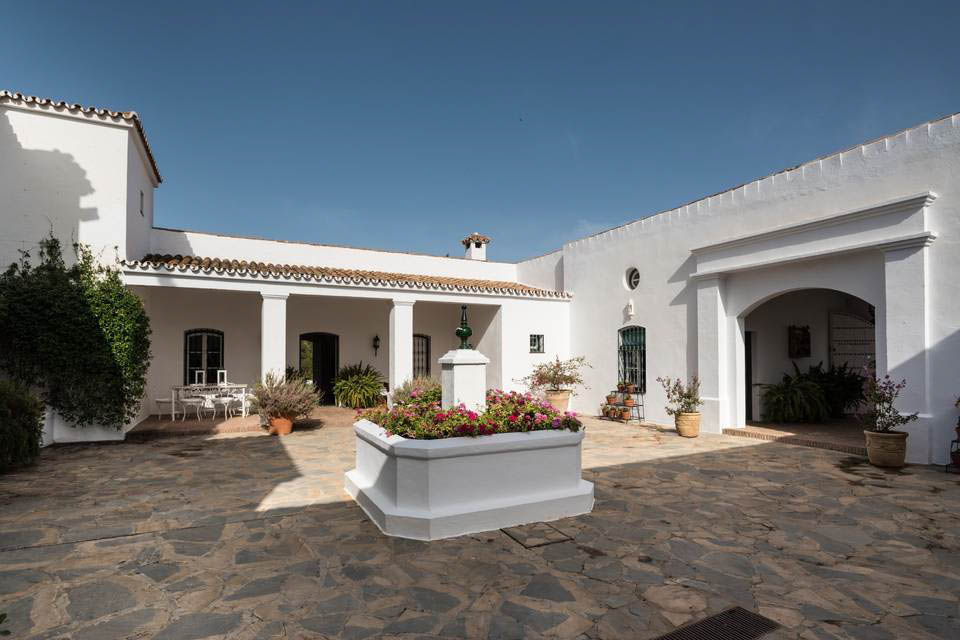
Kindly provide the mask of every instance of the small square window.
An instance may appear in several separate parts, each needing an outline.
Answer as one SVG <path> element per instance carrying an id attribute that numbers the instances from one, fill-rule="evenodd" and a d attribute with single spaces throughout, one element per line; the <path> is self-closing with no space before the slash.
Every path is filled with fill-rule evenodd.
<path id="1" fill-rule="evenodd" d="M 544 353 L 544 335 L 540 334 L 530 334 L 530 353 Z"/>

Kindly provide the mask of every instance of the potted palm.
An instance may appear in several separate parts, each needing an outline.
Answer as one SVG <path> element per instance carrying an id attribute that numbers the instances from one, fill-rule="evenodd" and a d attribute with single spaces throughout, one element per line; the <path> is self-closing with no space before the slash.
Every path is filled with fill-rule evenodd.
<path id="1" fill-rule="evenodd" d="M 663 378 L 657 378 L 665 390 L 668 406 L 664 408 L 668 414 L 673 416 L 675 420 L 675 425 L 678 435 L 690 438 L 699 436 L 701 415 L 698 409 L 703 403 L 699 395 L 700 382 L 697 376 L 693 376 L 686 386 L 681 379 Z"/>
<path id="2" fill-rule="evenodd" d="M 272 372 L 268 372 L 262 381 L 253 388 L 251 405 L 253 410 L 259 414 L 262 421 L 268 425 L 269 432 L 274 435 L 286 435 L 292 432 L 293 420 L 306 416 L 319 404 L 321 397 L 314 387 L 300 376 L 294 376 L 288 379 L 276 375 Z"/>
<path id="3" fill-rule="evenodd" d="M 906 379 L 896 383 L 888 374 L 882 379 L 874 378 L 868 380 L 865 395 L 866 403 L 873 408 L 864 415 L 864 420 L 867 427 L 865 431 L 868 459 L 874 466 L 895 468 L 904 467 L 908 434 L 896 428 L 918 419 L 918 413 L 903 414 L 895 408 L 894 404 L 901 391 L 906 387 Z"/>
<path id="4" fill-rule="evenodd" d="M 570 396 L 574 393 L 573 388 L 577 386 L 583 386 L 582 368 L 590 366 L 584 357 L 580 356 L 561 361 L 558 356 L 553 360 L 536 365 L 531 373 L 521 380 L 533 391 L 542 391 L 547 402 L 560 411 L 567 411 Z"/>

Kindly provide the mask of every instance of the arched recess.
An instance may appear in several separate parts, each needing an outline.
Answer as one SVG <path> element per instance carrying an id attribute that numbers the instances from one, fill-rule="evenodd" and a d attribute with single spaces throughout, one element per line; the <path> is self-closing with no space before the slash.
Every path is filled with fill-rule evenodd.
<path id="1" fill-rule="evenodd" d="M 742 388 L 746 422 L 763 420 L 760 388 L 756 385 L 778 383 L 785 374 L 794 375 L 795 367 L 801 371 L 820 365 L 827 371 L 832 366 L 845 365 L 864 370 L 864 375 L 874 375 L 876 359 L 876 309 L 863 299 L 835 289 L 814 288 L 810 289 L 794 289 L 766 299 L 743 313 L 738 324 L 743 328 L 744 355 L 742 364 L 743 380 Z M 838 413 L 834 418 L 844 417 Z"/>

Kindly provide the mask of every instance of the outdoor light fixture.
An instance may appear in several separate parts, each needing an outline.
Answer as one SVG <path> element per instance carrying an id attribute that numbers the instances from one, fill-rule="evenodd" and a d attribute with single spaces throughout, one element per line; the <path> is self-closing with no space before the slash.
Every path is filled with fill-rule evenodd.
<path id="1" fill-rule="evenodd" d="M 372 344 L 374 351 L 376 357 L 378 351 L 380 347 L 380 339 L 378 335 L 375 335 L 373 339 Z"/>

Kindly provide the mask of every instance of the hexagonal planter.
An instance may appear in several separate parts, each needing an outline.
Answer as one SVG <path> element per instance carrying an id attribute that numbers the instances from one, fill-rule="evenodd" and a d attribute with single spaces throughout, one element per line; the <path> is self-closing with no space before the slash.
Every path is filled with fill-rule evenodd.
<path id="1" fill-rule="evenodd" d="M 354 424 L 356 447 L 356 467 L 345 474 L 345 488 L 377 526 L 387 535 L 422 540 L 433 540 L 535 522 L 549 521 L 590 512 L 594 501 L 594 484 L 581 478 L 581 446 L 584 433 L 552 430 L 430 440 L 413 440 L 387 435 L 382 428 L 365 419 Z"/>

